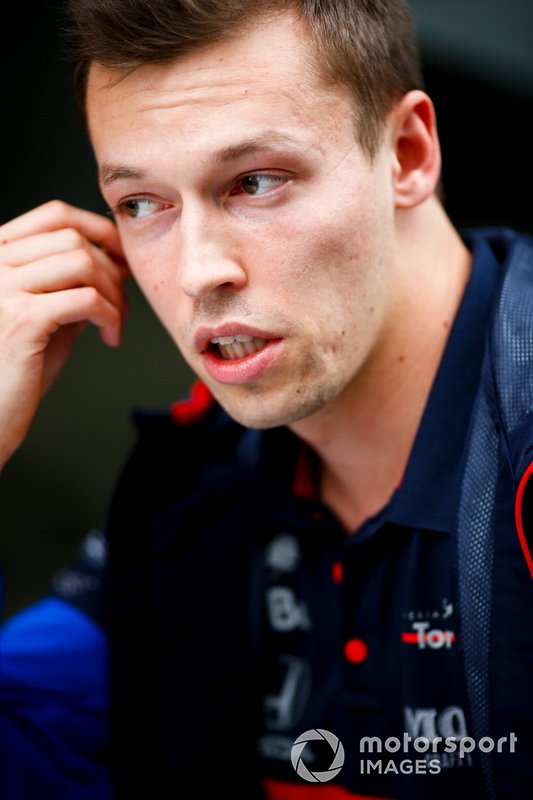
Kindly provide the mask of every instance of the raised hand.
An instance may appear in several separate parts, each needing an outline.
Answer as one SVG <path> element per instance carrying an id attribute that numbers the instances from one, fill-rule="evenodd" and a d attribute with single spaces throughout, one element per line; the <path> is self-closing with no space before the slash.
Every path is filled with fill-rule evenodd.
<path id="1" fill-rule="evenodd" d="M 123 318 L 127 307 L 124 286 L 129 274 L 115 225 L 106 217 L 57 201 L 50 201 L 0 226 L 0 469 L 24 439 L 42 397 L 62 368 L 78 335 L 89 322 L 97 326 L 103 342 L 116 347 L 120 342 Z"/>

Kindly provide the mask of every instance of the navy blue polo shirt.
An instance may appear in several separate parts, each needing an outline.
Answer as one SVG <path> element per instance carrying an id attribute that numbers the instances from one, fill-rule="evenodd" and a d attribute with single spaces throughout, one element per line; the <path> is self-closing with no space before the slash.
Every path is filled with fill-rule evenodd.
<path id="1" fill-rule="evenodd" d="M 270 798 L 305 798 L 304 787 L 315 797 L 433 798 L 473 798 L 481 795 L 478 761 L 468 742 L 460 753 L 458 741 L 470 736 L 470 723 L 465 690 L 457 600 L 453 528 L 458 505 L 459 480 L 465 442 L 478 382 L 491 303 L 500 272 L 497 260 L 485 241 L 474 236 L 469 243 L 475 253 L 472 272 L 445 350 L 402 481 L 385 508 L 349 536 L 314 492 L 312 454 L 302 467 L 302 456 L 295 447 L 297 498 L 288 495 L 279 478 L 279 445 L 270 452 L 270 479 L 266 475 L 262 519 L 264 613 L 262 659 L 264 726 L 257 743 Z M 344 748 L 344 763 L 330 782 L 327 773 L 335 758 L 331 743 L 317 737 L 302 746 L 303 777 L 295 771 L 293 743 L 316 729 L 328 731 Z M 502 749 L 514 747 L 511 740 L 500 743 Z"/>

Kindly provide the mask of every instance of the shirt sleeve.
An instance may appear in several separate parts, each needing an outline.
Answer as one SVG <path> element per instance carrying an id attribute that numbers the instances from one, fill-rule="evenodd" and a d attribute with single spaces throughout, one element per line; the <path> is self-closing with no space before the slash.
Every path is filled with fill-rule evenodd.
<path id="1" fill-rule="evenodd" d="M 10 618 L 0 630 L 0 799 L 8 800 L 107 800 L 111 797 L 110 782 L 106 757 L 109 736 L 107 674 L 107 644 L 105 634 L 99 624 L 82 609 L 58 596 L 50 596 L 37 602 Z"/>

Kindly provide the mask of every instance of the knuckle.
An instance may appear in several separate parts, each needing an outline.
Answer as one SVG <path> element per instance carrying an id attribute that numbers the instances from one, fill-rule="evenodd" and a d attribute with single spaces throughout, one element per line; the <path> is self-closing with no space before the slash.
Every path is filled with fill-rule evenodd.
<path id="1" fill-rule="evenodd" d="M 94 309 L 100 305 L 101 299 L 99 293 L 95 287 L 91 286 L 87 286 L 82 289 L 84 294 L 85 302 L 89 308 Z"/>
<path id="2" fill-rule="evenodd" d="M 78 248 L 71 253 L 73 265 L 80 275 L 90 277 L 94 274 L 94 260 L 88 251 L 84 248 Z"/>
<path id="3" fill-rule="evenodd" d="M 45 215 L 44 219 L 46 219 L 55 227 L 60 227 L 66 224 L 69 217 L 69 212 L 70 206 L 63 200 L 56 199 L 54 200 L 49 200 L 40 207 Z"/>
<path id="4" fill-rule="evenodd" d="M 82 234 L 76 228 L 72 227 L 66 227 L 63 231 L 63 235 L 69 248 L 73 250 L 83 250 L 85 245 L 85 240 Z"/>
<path id="5" fill-rule="evenodd" d="M 58 199 L 53 199 L 43 204 L 42 208 L 49 213 L 52 217 L 62 219 L 66 218 L 70 207 L 65 201 Z"/>

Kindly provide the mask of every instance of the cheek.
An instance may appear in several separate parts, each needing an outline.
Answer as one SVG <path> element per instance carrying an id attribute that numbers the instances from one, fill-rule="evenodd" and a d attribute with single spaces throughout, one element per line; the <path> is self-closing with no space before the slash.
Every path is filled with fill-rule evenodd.
<path id="1" fill-rule="evenodd" d="M 270 244 L 281 256 L 282 260 L 299 261 L 302 267 L 321 265 L 323 273 L 336 272 L 346 266 L 350 271 L 350 264 L 355 263 L 364 258 L 375 246 L 377 240 L 375 219 L 374 204 L 363 191 L 353 192 L 340 191 L 320 194 L 320 202 L 307 202 L 299 204 L 288 217 L 280 215 L 268 229 L 264 238 L 265 249 Z"/>
<path id="2" fill-rule="evenodd" d="M 266 237 L 256 250 L 261 253 L 263 262 L 260 273 L 263 280 L 272 283 L 275 276 L 282 302 L 312 305 L 318 305 L 327 314 L 335 316 L 339 301 L 343 305 L 353 303 L 356 297 L 368 291 L 374 275 L 373 264 L 382 260 L 377 241 L 371 234 L 372 227 L 364 219 L 354 220 L 341 214 L 335 219 L 315 218 L 299 224 L 293 222 L 276 227 L 276 236 Z"/>
<path id="3" fill-rule="evenodd" d="M 341 364 L 348 370 L 357 365 L 376 339 L 384 314 L 386 299 L 386 244 L 372 222 L 371 216 L 363 213 L 353 221 L 345 215 L 307 230 L 307 236 L 301 237 L 300 268 L 292 273 L 298 277 L 291 285 L 291 296 L 307 320 L 320 356 L 327 370 L 338 369 Z"/>
<path id="4" fill-rule="evenodd" d="M 171 269 L 164 267 L 165 262 L 160 252 L 146 252 L 141 256 L 137 253 L 132 253 L 130 248 L 130 252 L 126 251 L 127 259 L 134 279 L 136 283 L 155 313 L 167 329 L 172 319 L 176 317 L 175 309 L 178 295 L 175 277 Z"/>

